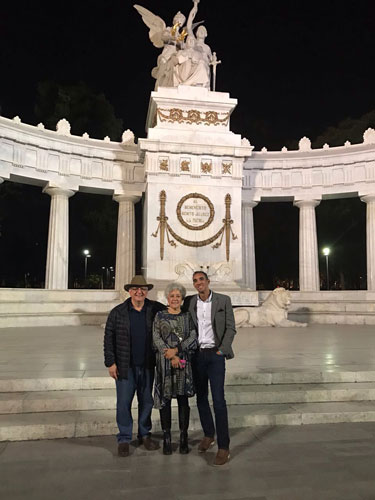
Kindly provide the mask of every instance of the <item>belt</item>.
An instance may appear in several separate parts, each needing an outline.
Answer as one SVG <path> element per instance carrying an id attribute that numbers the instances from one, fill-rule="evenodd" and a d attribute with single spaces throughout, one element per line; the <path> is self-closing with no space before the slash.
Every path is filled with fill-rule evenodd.
<path id="1" fill-rule="evenodd" d="M 217 349 L 216 347 L 206 348 L 208 347 L 200 347 L 199 345 L 199 351 L 204 351 L 206 352 L 215 351 L 216 353 Z"/>

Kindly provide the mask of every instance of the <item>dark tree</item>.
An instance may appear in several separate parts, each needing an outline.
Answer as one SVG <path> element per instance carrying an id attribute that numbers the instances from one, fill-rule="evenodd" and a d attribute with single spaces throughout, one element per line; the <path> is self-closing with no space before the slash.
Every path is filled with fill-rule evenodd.
<path id="1" fill-rule="evenodd" d="M 341 121 L 335 126 L 330 126 L 325 130 L 312 142 L 312 146 L 316 148 L 321 148 L 326 143 L 333 147 L 334 146 L 342 146 L 346 141 L 350 141 L 353 144 L 363 143 L 363 134 L 368 127 L 375 128 L 375 109 L 357 118 L 347 118 Z"/>
<path id="2" fill-rule="evenodd" d="M 65 118 L 70 122 L 72 135 L 81 135 L 86 132 L 92 137 L 98 139 L 102 139 L 107 135 L 113 140 L 119 140 L 123 131 L 123 121 L 115 116 L 114 108 L 102 93 L 95 93 L 84 81 L 77 84 L 67 85 L 60 84 L 52 81 L 43 81 L 38 84 L 37 91 L 37 100 L 34 111 L 37 120 L 43 122 L 48 129 L 55 129 L 57 123 L 60 119 Z"/>

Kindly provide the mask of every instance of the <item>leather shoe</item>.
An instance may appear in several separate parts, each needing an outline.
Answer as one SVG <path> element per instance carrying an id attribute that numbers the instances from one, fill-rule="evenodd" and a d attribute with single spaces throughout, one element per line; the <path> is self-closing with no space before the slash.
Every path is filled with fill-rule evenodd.
<path id="1" fill-rule="evenodd" d="M 230 454 L 229 450 L 225 449 L 218 449 L 218 451 L 213 465 L 218 466 L 220 466 L 225 464 L 229 461 L 230 455 Z"/>
<path id="2" fill-rule="evenodd" d="M 203 453 L 207 451 L 208 449 L 214 445 L 215 441 L 216 440 L 212 437 L 209 437 L 205 436 L 201 441 L 198 446 L 198 451 L 199 453 Z"/>
<path id="3" fill-rule="evenodd" d="M 154 441 L 148 436 L 146 436 L 142 438 L 142 443 L 147 451 L 154 451 L 158 449 L 159 448 L 158 444 Z"/>
<path id="4" fill-rule="evenodd" d="M 122 442 L 118 444 L 118 456 L 121 457 L 128 457 L 129 455 L 129 443 L 125 442 Z"/>

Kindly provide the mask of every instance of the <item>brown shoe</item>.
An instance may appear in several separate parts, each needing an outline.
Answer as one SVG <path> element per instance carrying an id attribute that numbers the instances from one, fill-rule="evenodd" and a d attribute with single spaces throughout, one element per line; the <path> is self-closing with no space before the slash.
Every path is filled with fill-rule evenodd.
<path id="1" fill-rule="evenodd" d="M 198 452 L 201 453 L 202 453 L 206 452 L 209 448 L 213 446 L 215 442 L 215 440 L 213 437 L 209 437 L 205 436 L 201 441 L 199 444 L 198 448 Z"/>
<path id="2" fill-rule="evenodd" d="M 220 466 L 225 464 L 229 461 L 230 455 L 230 454 L 229 450 L 225 449 L 218 449 L 218 451 L 215 459 L 213 465 L 216 466 Z"/>
<path id="3" fill-rule="evenodd" d="M 129 455 L 129 443 L 123 442 L 122 442 L 118 444 L 118 456 L 121 457 L 128 457 Z"/>
<path id="4" fill-rule="evenodd" d="M 142 443 L 147 451 L 154 451 L 158 449 L 159 447 L 159 445 L 148 436 L 146 436 L 142 438 Z"/>

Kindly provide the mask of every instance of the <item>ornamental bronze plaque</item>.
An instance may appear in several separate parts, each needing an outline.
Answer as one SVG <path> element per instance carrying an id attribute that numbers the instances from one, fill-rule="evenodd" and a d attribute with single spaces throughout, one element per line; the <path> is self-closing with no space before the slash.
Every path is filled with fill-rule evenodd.
<path id="1" fill-rule="evenodd" d="M 211 201 L 204 195 L 197 193 L 190 193 L 182 198 L 178 203 L 177 208 L 177 218 L 182 225 L 190 230 L 202 230 L 208 227 L 213 221 L 215 213 L 214 207 Z"/>

